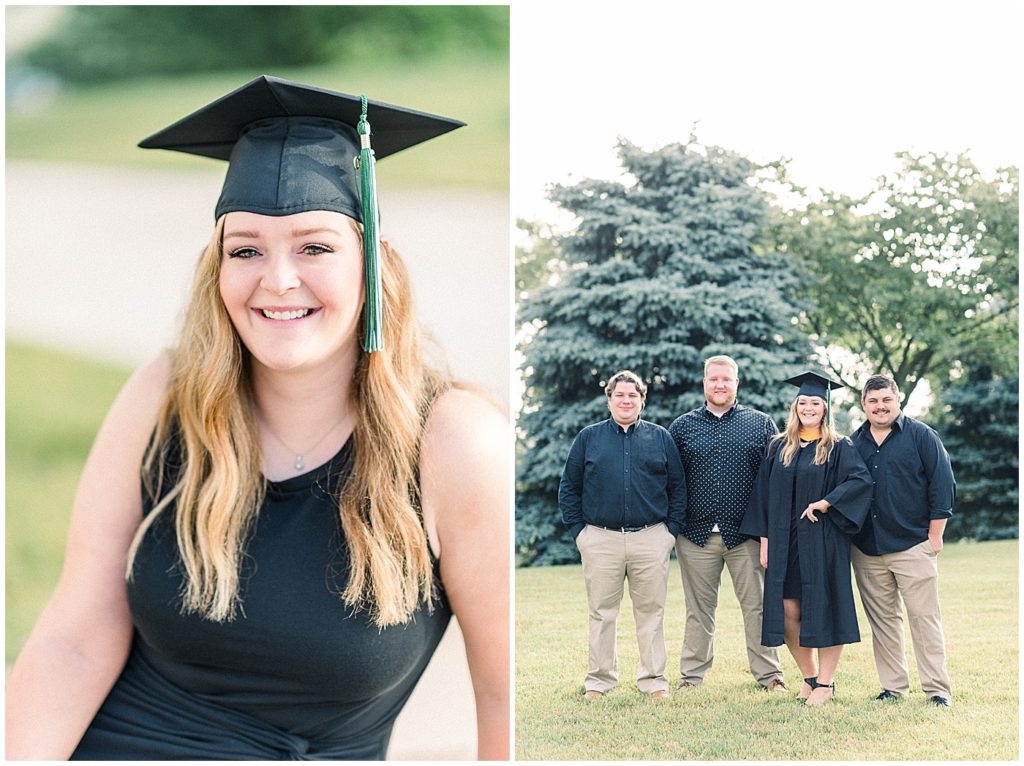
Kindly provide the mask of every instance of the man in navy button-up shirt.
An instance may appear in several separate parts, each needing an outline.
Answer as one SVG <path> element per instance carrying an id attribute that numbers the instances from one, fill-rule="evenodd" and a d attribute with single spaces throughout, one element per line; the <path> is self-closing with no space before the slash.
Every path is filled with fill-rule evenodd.
<path id="1" fill-rule="evenodd" d="M 647 386 L 633 372 L 623 371 L 612 376 L 605 389 L 611 418 L 583 429 L 573 442 L 559 486 L 559 504 L 563 521 L 573 535 L 580 550 L 589 603 L 589 671 L 584 682 L 587 697 L 601 696 L 617 684 L 615 630 L 624 579 L 628 580 L 636 625 L 640 662 L 637 672 L 637 685 L 641 692 L 660 697 L 668 696 L 663 622 L 670 552 L 685 523 L 686 491 L 684 471 L 672 439 L 664 428 L 639 419 L 646 399 Z"/>
<path id="2" fill-rule="evenodd" d="M 872 476 L 874 495 L 868 519 L 862 529 L 853 539 L 852 561 L 864 609 L 871 627 L 876 668 L 883 688 L 877 700 L 900 698 L 910 693 L 910 682 L 905 653 L 901 598 L 907 608 L 922 688 L 934 705 L 949 706 L 951 694 L 938 598 L 937 557 L 942 548 L 943 532 L 954 502 L 955 483 L 949 457 L 935 431 L 901 413 L 898 388 L 893 380 L 885 376 L 872 376 L 863 387 L 862 404 L 867 420 L 851 437 Z"/>

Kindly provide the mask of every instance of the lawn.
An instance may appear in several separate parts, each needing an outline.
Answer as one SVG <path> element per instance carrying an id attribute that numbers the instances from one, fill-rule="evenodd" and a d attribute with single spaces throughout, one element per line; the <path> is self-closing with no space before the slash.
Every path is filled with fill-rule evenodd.
<path id="1" fill-rule="evenodd" d="M 860 612 L 862 642 L 846 648 L 838 673 L 836 700 L 820 709 L 810 709 L 793 701 L 801 675 L 785 648 L 780 649 L 790 694 L 768 695 L 759 688 L 747 670 L 740 612 L 727 573 L 723 580 L 717 623 L 715 664 L 702 686 L 686 692 L 675 692 L 684 620 L 684 604 L 677 564 L 672 561 L 666 623 L 672 698 L 666 701 L 648 699 L 637 691 L 633 679 L 637 659 L 633 618 L 627 593 L 618 624 L 619 686 L 603 698 L 588 700 L 580 696 L 587 667 L 587 606 L 580 566 L 518 569 L 516 580 L 516 758 L 529 760 L 1018 760 L 1018 541 L 948 544 L 940 555 L 941 596 L 949 666 L 954 688 L 954 707 L 942 710 L 929 705 L 918 687 L 901 703 L 870 703 L 878 690 L 866 617 Z M 918 682 L 911 655 L 912 687 Z"/>
<path id="2" fill-rule="evenodd" d="M 46 108 L 21 111 L 6 110 L 6 151 L 8 159 L 30 159 L 63 162 L 87 162 L 154 167 L 210 168 L 215 161 L 173 153 L 136 149 L 137 142 L 258 75 L 268 74 L 349 93 L 367 95 L 373 99 L 464 120 L 468 127 L 382 162 L 378 171 L 383 187 L 458 186 L 507 190 L 509 169 L 509 80 L 507 59 L 499 56 L 453 56 L 411 64 L 335 65 L 312 68 L 279 68 L 269 72 L 237 71 L 163 78 L 154 77 L 98 86 L 67 89 Z"/>
<path id="3" fill-rule="evenodd" d="M 63 558 L 68 521 L 80 472 L 102 419 L 130 371 L 62 354 L 8 342 L 6 348 L 6 655 L 8 664 L 19 650 L 57 580 Z"/>

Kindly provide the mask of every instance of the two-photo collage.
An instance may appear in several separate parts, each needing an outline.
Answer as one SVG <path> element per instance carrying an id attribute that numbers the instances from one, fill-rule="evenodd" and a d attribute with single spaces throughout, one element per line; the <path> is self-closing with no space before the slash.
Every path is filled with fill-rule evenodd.
<path id="1" fill-rule="evenodd" d="M 5 5 L 5 752 L 7 760 L 632 762 L 1019 761 L 1019 180 L 1022 10 L 1002 0 L 574 3 L 517 1 L 476 5 Z"/>

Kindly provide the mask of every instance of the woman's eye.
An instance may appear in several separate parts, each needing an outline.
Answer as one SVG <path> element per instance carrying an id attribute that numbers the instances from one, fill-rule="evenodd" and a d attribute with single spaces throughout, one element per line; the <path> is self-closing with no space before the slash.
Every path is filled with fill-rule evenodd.
<path id="1" fill-rule="evenodd" d="M 305 245 L 302 249 L 302 253 L 309 255 L 319 255 L 323 253 L 334 252 L 331 248 L 325 245 L 312 243 Z"/>
<path id="2" fill-rule="evenodd" d="M 230 258 L 251 258 L 260 254 L 255 248 L 249 247 L 241 247 L 231 251 L 228 254 Z"/>

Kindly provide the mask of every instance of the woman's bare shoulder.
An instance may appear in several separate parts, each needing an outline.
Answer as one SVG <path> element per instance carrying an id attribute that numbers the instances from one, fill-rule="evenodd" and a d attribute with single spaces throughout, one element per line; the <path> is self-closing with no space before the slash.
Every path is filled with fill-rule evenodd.
<path id="1" fill-rule="evenodd" d="M 138 368 L 129 379 L 122 390 L 121 397 L 127 400 L 126 404 L 154 410 L 162 403 L 166 395 L 171 373 L 171 355 L 169 351 L 164 351 Z"/>
<path id="2" fill-rule="evenodd" d="M 507 447 L 511 431 L 507 416 L 498 403 L 485 392 L 469 388 L 453 387 L 437 398 L 430 409 L 424 438 L 426 446 L 441 443 L 448 449 L 478 448 L 487 444 L 500 444 Z"/>
<path id="3" fill-rule="evenodd" d="M 159 412 L 165 400 L 171 373 L 171 360 L 169 352 L 163 352 L 148 362 L 137 368 L 122 388 L 108 413 L 103 429 L 108 431 L 114 429 L 121 438 L 128 438 L 130 445 L 137 445 L 140 440 L 147 440 L 156 424 Z"/>
<path id="4" fill-rule="evenodd" d="M 138 497 L 139 472 L 145 450 L 166 397 L 171 368 L 169 353 L 162 353 L 154 359 L 138 368 L 124 385 L 107 414 L 96 438 L 82 474 L 76 499 L 73 526 L 76 518 L 111 520 L 111 516 L 129 525 L 132 519 L 137 520 L 140 509 Z"/>
<path id="5" fill-rule="evenodd" d="M 457 546 L 469 531 L 507 524 L 512 481 L 513 444 L 511 426 L 501 407 L 480 392 L 454 387 L 437 399 L 429 415 L 420 458 L 421 480 L 425 524 L 437 555 L 446 547 Z"/>

